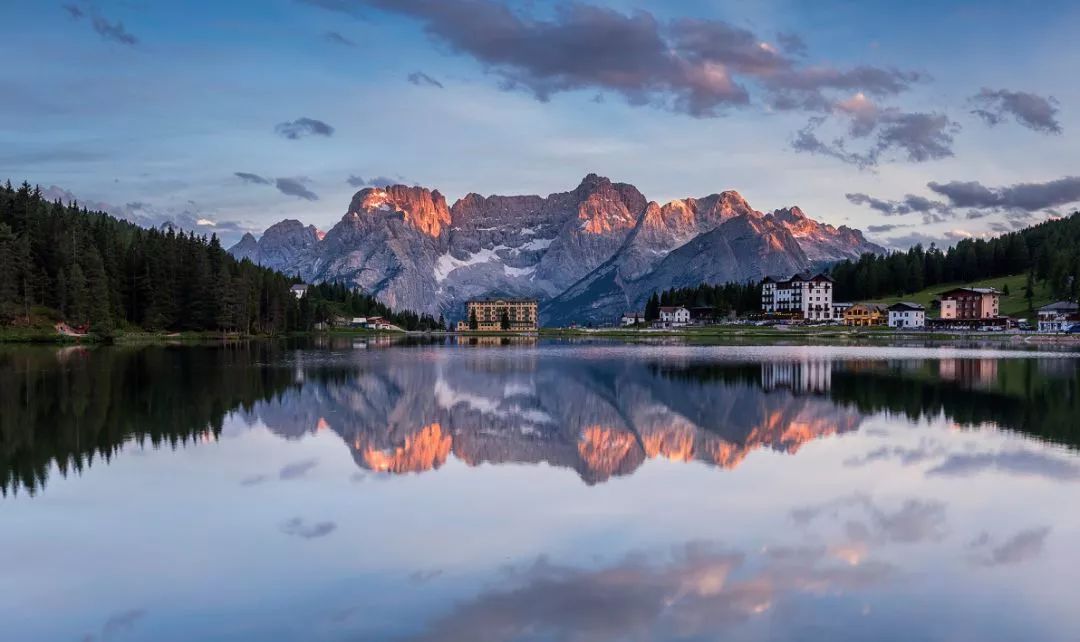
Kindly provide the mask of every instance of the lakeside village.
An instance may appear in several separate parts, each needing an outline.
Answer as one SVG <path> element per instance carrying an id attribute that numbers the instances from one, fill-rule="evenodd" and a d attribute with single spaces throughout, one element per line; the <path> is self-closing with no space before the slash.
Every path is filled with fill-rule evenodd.
<path id="1" fill-rule="evenodd" d="M 833 297 L 833 279 L 824 273 L 812 274 L 797 274 L 784 281 L 767 276 L 761 283 L 761 313 L 740 317 L 730 316 L 718 320 L 713 309 L 678 306 L 661 306 L 655 316 L 636 311 L 624 313 L 620 320 L 620 326 L 664 329 L 728 323 L 764 326 L 780 325 L 873 327 L 882 326 L 898 330 L 975 331 L 1036 330 L 1041 333 L 1080 333 L 1080 305 L 1067 301 L 1059 301 L 1037 309 L 1037 328 L 1032 328 L 1029 320 L 1010 317 L 1000 314 L 1000 291 L 991 287 L 955 287 L 938 293 L 929 310 L 921 303 L 901 301 L 890 304 L 871 302 L 834 302 Z"/>
<path id="2" fill-rule="evenodd" d="M 1037 325 L 1033 328 L 1028 320 L 1000 314 L 1000 299 L 1003 293 L 992 287 L 955 287 L 938 293 L 929 308 L 919 303 L 904 301 L 889 304 L 874 302 L 837 302 L 833 300 L 833 279 L 824 273 L 812 274 L 798 274 L 784 280 L 767 277 L 761 282 L 760 312 L 741 316 L 719 315 L 713 307 L 659 306 L 650 311 L 627 311 L 617 321 L 600 327 L 632 329 L 667 330 L 717 325 L 886 327 L 902 331 L 999 331 L 1012 330 L 1080 334 L 1080 304 L 1060 300 L 1037 309 Z M 458 321 L 454 329 L 461 333 L 534 332 L 539 330 L 538 300 L 532 299 L 492 298 L 467 301 L 465 319 Z M 403 331 L 381 317 L 335 319 L 334 326 L 384 331 Z M 293 285 L 293 295 L 303 297 L 308 285 Z"/>

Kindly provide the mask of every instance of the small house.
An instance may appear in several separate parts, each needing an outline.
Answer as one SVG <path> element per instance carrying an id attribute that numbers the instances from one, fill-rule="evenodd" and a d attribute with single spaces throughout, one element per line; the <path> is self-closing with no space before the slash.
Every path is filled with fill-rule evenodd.
<path id="1" fill-rule="evenodd" d="M 843 323 L 848 326 L 865 327 L 885 324 L 887 320 L 888 310 L 884 304 L 872 303 L 856 303 L 843 312 Z"/>
<path id="2" fill-rule="evenodd" d="M 888 307 L 888 326 L 892 328 L 924 328 L 926 325 L 925 308 L 920 304 L 909 302 L 898 302 Z"/>
<path id="3" fill-rule="evenodd" d="M 681 327 L 690 323 L 690 312 L 688 308 L 681 306 L 662 306 L 660 309 L 660 316 L 659 321 L 665 327 Z"/>

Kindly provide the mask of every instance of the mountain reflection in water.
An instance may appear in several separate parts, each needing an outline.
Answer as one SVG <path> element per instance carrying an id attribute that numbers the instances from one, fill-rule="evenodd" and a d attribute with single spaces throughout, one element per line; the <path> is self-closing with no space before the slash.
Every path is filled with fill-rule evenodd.
<path id="1" fill-rule="evenodd" d="M 589 485 L 634 472 L 648 459 L 702 462 L 722 468 L 734 468 L 760 448 L 793 454 L 809 441 L 858 429 L 865 418 L 881 411 L 915 420 L 942 416 L 960 427 L 996 426 L 1076 448 L 1080 443 L 1080 379 L 1075 358 L 885 358 L 715 359 L 709 352 L 581 346 L 510 346 L 505 348 L 424 346 L 384 349 L 373 343 L 368 350 L 288 349 L 280 345 L 255 343 L 238 346 L 164 348 L 28 349 L 0 351 L 0 484 L 6 492 L 24 488 L 32 493 L 46 484 L 52 463 L 62 475 L 117 455 L 126 441 L 170 446 L 217 439 L 227 414 L 234 413 L 289 440 L 326 429 L 340 436 L 360 468 L 383 473 L 415 473 L 437 469 L 452 456 L 469 465 L 540 462 L 573 470 Z"/>

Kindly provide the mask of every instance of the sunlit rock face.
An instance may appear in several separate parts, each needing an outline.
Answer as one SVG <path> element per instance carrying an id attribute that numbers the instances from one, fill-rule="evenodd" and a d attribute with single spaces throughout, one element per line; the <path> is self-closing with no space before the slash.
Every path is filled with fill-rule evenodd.
<path id="1" fill-rule="evenodd" d="M 764 217 L 786 228 L 796 240 L 810 261 L 817 264 L 844 259 L 856 259 L 864 253 L 885 253 L 885 248 L 866 240 L 861 231 L 845 226 L 836 227 L 815 221 L 807 216 L 798 206 L 788 208 L 778 209 Z"/>
<path id="2" fill-rule="evenodd" d="M 780 388 L 765 388 L 762 368 L 728 364 L 718 373 L 678 363 L 654 363 L 642 360 L 575 362 L 531 356 L 503 360 L 479 350 L 459 355 L 449 362 L 427 360 L 422 355 L 367 363 L 361 372 L 306 370 L 300 386 L 257 408 L 253 414 L 278 434 L 292 438 L 328 430 L 340 435 L 360 468 L 392 474 L 418 473 L 441 468 L 451 455 L 467 465 L 544 464 L 572 471 L 588 485 L 633 473 L 651 459 L 700 463 L 733 469 L 758 449 L 793 454 L 810 441 L 858 429 L 861 414 L 835 405 L 817 389 L 802 388 L 797 378 Z M 828 363 L 796 370 L 818 371 Z"/>
<path id="3" fill-rule="evenodd" d="M 381 214 L 400 215 L 406 225 L 430 237 L 439 237 L 450 223 L 451 217 L 445 198 L 436 190 L 430 191 L 426 188 L 395 185 L 382 188 L 367 188 L 359 192 L 354 196 L 349 209 L 350 214 L 374 216 Z"/>
<path id="4" fill-rule="evenodd" d="M 831 261 L 882 251 L 856 230 L 817 223 L 794 207 L 762 215 L 735 190 L 697 198 L 676 199 L 663 205 L 650 201 L 634 186 L 589 173 L 574 190 L 542 196 L 466 195 L 449 207 L 439 191 L 401 185 L 363 189 L 354 196 L 345 217 L 326 234 L 291 220 L 270 227 L 258 241 L 248 235 L 230 250 L 231 254 L 314 281 L 344 281 L 361 287 L 390 305 L 460 319 L 466 299 L 495 295 L 538 298 L 543 302 L 542 315 L 546 323 L 561 324 L 577 321 L 611 321 L 629 307 L 639 307 L 652 290 L 710 282 L 740 281 L 770 274 L 788 274 Z"/>

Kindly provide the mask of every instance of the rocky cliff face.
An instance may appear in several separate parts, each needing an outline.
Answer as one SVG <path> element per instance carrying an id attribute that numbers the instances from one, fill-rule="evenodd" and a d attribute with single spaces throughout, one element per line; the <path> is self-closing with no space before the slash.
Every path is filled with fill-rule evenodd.
<path id="1" fill-rule="evenodd" d="M 767 274 L 784 274 L 883 249 L 867 241 L 858 230 L 817 223 L 796 207 L 764 214 L 753 209 L 738 192 L 727 191 L 700 198 L 679 199 L 662 205 L 647 200 L 635 187 L 590 174 L 573 190 L 544 196 L 467 195 L 449 207 L 439 191 L 401 185 L 363 189 L 355 195 L 344 218 L 325 235 L 292 219 L 270 227 L 258 241 L 248 234 L 229 252 L 310 281 L 344 281 L 361 287 L 392 306 L 459 319 L 466 299 L 490 295 L 537 297 L 543 302 L 542 315 L 546 323 L 611 321 L 629 307 L 640 307 L 651 292 L 674 286 L 761 278 Z"/>
<path id="2" fill-rule="evenodd" d="M 233 256 L 239 259 L 247 258 L 253 262 L 273 268 L 290 275 L 305 273 L 310 262 L 315 259 L 317 246 L 324 236 L 315 226 L 306 226 L 298 220 L 287 219 L 273 225 L 266 230 L 258 241 L 249 233 L 244 235 L 240 242 L 228 250 Z"/>
<path id="3" fill-rule="evenodd" d="M 811 220 L 797 205 L 789 208 L 779 209 L 769 214 L 765 218 L 785 227 L 797 241 L 811 262 L 820 264 L 845 259 L 856 259 L 864 253 L 885 253 L 884 248 L 866 240 L 861 231 L 845 226 L 837 227 Z"/>
<path id="4" fill-rule="evenodd" d="M 438 295 L 434 278 L 437 257 L 445 251 L 450 216 L 444 197 L 437 191 L 399 185 L 386 188 L 366 188 L 355 195 L 345 216 L 326 235 L 315 254 L 300 274 L 307 281 L 345 281 L 375 295 L 393 308 L 438 313 Z"/>

